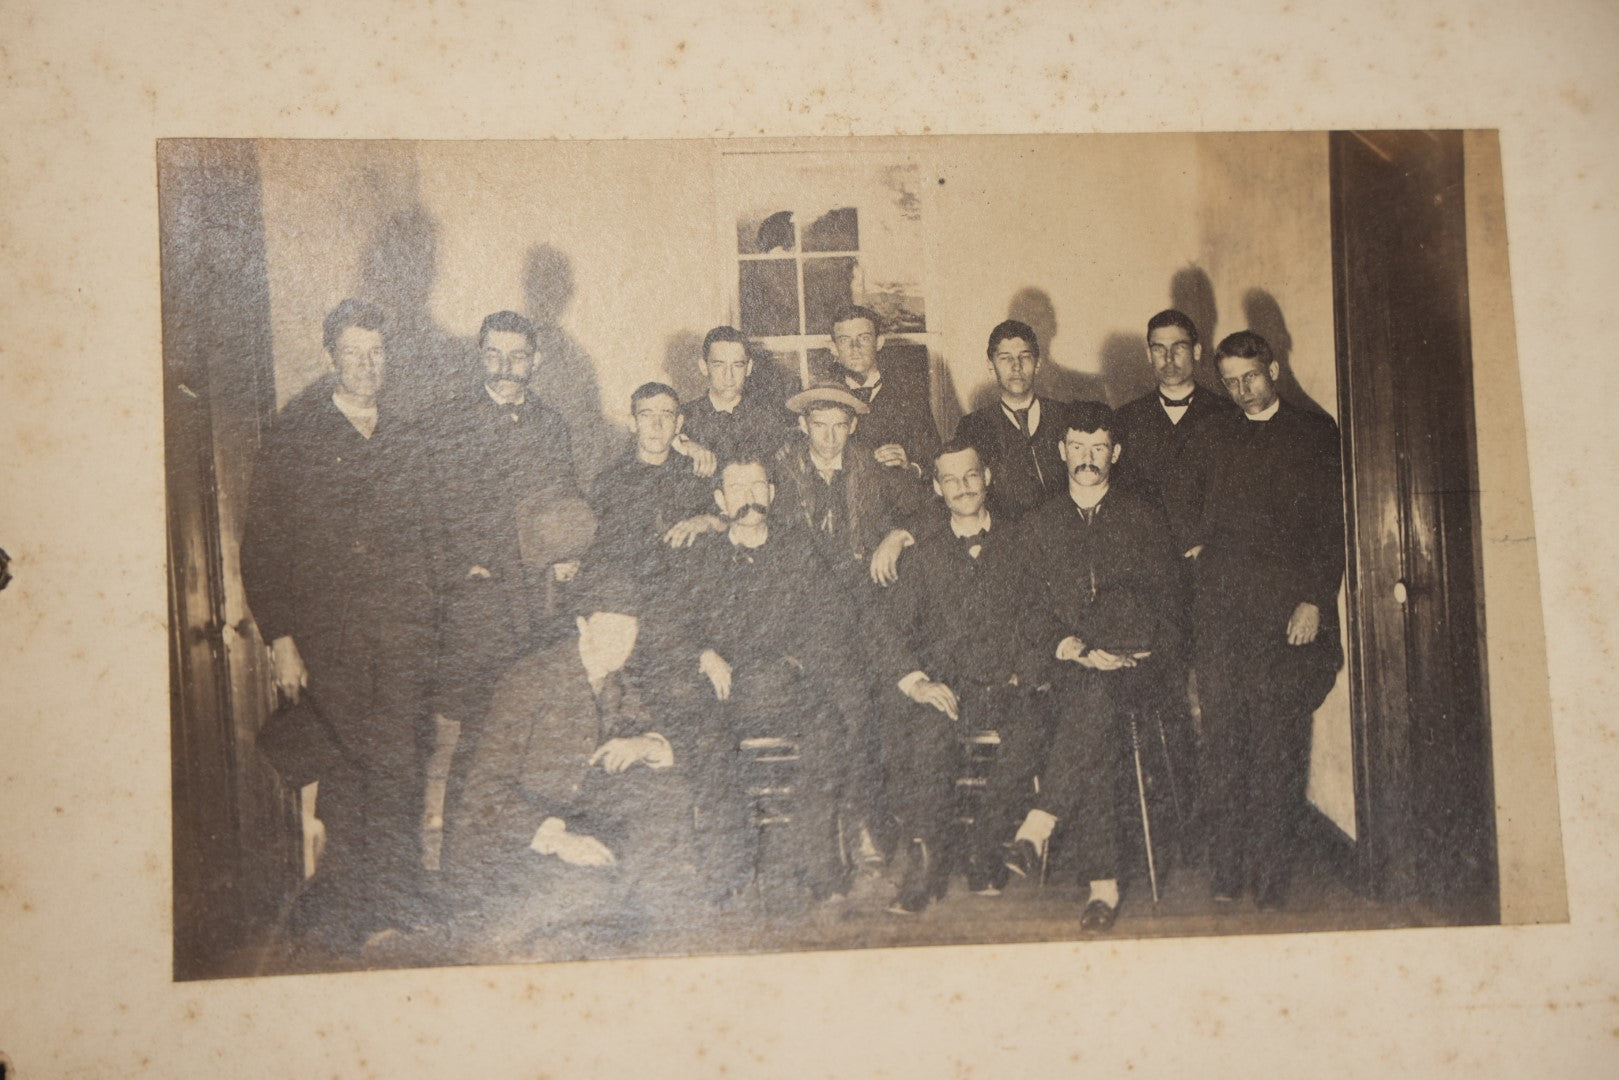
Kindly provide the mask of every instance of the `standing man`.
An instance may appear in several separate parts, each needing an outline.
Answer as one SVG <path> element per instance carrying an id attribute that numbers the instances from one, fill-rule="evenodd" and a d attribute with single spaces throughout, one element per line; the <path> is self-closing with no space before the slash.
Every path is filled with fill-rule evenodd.
<path id="1" fill-rule="evenodd" d="M 1190 317 L 1173 308 L 1156 314 L 1148 321 L 1146 357 L 1157 383 L 1156 390 L 1119 408 L 1120 439 L 1129 450 L 1120 470 L 1118 481 L 1160 501 L 1180 543 L 1200 517 L 1204 493 L 1201 484 L 1203 472 L 1187 453 L 1195 434 L 1208 420 L 1236 413 L 1228 401 L 1194 381 L 1196 365 L 1202 360 L 1199 333 Z"/>
<path id="2" fill-rule="evenodd" d="M 1153 668 L 1157 654 L 1175 646 L 1179 631 L 1169 608 L 1176 560 L 1160 508 L 1129 490 L 1114 490 L 1109 481 L 1123 451 L 1113 432 L 1116 420 L 1107 405 L 1083 401 L 1070 413 L 1060 450 L 1068 481 L 1067 496 L 1047 500 L 1022 520 L 1019 535 L 1024 563 L 1024 604 L 1031 617 L 1032 658 L 1050 668 L 1052 726 L 1039 793 L 1017 834 L 1011 867 L 1030 874 L 1053 835 L 1077 850 L 1080 878 L 1091 886 L 1079 926 L 1086 931 L 1106 931 L 1113 925 L 1119 901 L 1120 860 L 1115 797 L 1128 742 L 1128 711 L 1139 707 L 1143 685 L 1159 677 Z"/>
<path id="3" fill-rule="evenodd" d="M 897 376 L 887 381 L 878 361 L 884 343 L 879 316 L 866 306 L 852 305 L 837 310 L 832 319 L 831 342 L 844 385 L 868 409 L 854 444 L 871 455 L 879 464 L 922 476 L 941 443 L 932 416 L 926 371 L 920 378 Z"/>
<path id="4" fill-rule="evenodd" d="M 1312 715 L 1330 690 L 1341 662 L 1336 602 L 1344 568 L 1344 517 L 1338 429 L 1329 417 L 1281 402 L 1275 387 L 1281 373 L 1267 340 L 1249 330 L 1222 339 L 1215 357 L 1223 385 L 1242 411 L 1210 423 L 1197 449 L 1207 474 L 1207 496 L 1187 554 L 1196 559 L 1195 656 L 1203 718 L 1203 791 L 1215 900 L 1233 902 L 1249 886 L 1260 908 L 1278 908 L 1286 898 L 1295 826 L 1306 796 Z"/>
<path id="5" fill-rule="evenodd" d="M 633 450 L 596 480 L 592 501 L 599 519 L 596 541 L 585 561 L 594 570 L 606 570 L 636 583 L 643 602 L 649 602 L 651 593 L 670 580 L 670 548 L 687 547 L 700 532 L 722 530 L 725 524 L 713 514 L 712 483 L 698 474 L 696 461 L 675 456 L 671 446 L 682 431 L 683 417 L 675 389 L 656 382 L 642 385 L 630 397 L 635 444 Z"/>
<path id="6" fill-rule="evenodd" d="M 989 508 L 1005 524 L 1009 525 L 1053 493 L 1066 490 L 1066 473 L 1058 453 L 1070 406 L 1035 394 L 1035 379 L 1040 363 L 1040 345 L 1033 329 L 1019 320 L 1005 320 L 990 331 L 986 355 L 999 389 L 999 400 L 962 417 L 954 438 L 975 446 L 986 469 L 993 470 L 997 480 L 990 492 Z"/>
<path id="7" fill-rule="evenodd" d="M 720 466 L 743 457 L 768 461 L 790 436 L 792 416 L 780 404 L 746 393 L 746 383 L 754 368 L 746 336 L 731 326 L 717 326 L 706 333 L 698 366 L 708 383 L 708 393 L 684 406 L 684 428 L 676 445 L 677 452 L 688 452 L 681 442 L 689 441 L 713 454 Z"/>
<path id="8" fill-rule="evenodd" d="M 295 912 L 295 921 L 340 947 L 356 947 L 381 930 L 408 928 L 415 920 L 412 903 L 419 884 L 419 816 L 426 786 L 421 751 L 426 726 L 428 678 L 436 655 L 428 515 L 422 503 L 421 470 L 408 441 L 384 407 L 384 315 L 375 305 L 349 298 L 326 316 L 322 343 L 337 376 L 297 396 L 279 414 L 264 440 L 256 466 L 241 549 L 241 573 L 249 604 L 268 651 L 278 693 L 296 703 L 306 694 L 340 747 L 341 761 L 319 778 L 319 811 L 328 839 L 325 854 Z"/>
<path id="9" fill-rule="evenodd" d="M 545 508 L 579 498 L 566 421 L 536 399 L 529 385 L 536 363 L 536 329 L 524 315 L 502 310 L 484 318 L 478 333 L 480 368 L 464 392 L 428 421 L 434 425 L 435 490 L 442 541 L 438 560 L 443 598 L 442 656 L 437 673 L 436 712 L 440 718 L 436 760 L 452 753 L 451 788 L 462 778 L 462 766 L 474 750 L 495 684 L 512 664 L 542 641 L 566 632 L 567 618 L 552 610 L 557 583 L 571 579 L 578 567 L 576 559 L 533 567 L 524 557 L 524 523 L 544 516 Z"/>
<path id="10" fill-rule="evenodd" d="M 898 683 L 908 696 L 935 707 L 888 710 L 883 735 L 886 795 L 910 842 L 910 862 L 892 911 L 915 914 L 945 892 L 954 860 L 951 848 L 963 735 L 991 729 L 1000 737 L 999 749 L 965 849 L 969 888 L 984 895 L 997 893 L 1005 878 L 1001 848 L 1025 813 L 1042 742 L 1032 690 L 1044 665 L 1029 666 L 1024 630 L 1028 614 L 1018 602 L 1023 569 L 1014 531 L 985 507 L 993 476 L 971 444 L 947 443 L 934 461 L 934 489 L 948 510 L 948 528 L 931 530 L 917 544 L 893 593 L 893 634 L 909 654 L 911 671 Z"/>

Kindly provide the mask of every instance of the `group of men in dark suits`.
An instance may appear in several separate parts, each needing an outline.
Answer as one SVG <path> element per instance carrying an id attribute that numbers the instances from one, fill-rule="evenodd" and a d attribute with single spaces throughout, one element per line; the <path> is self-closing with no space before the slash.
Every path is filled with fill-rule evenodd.
<path id="1" fill-rule="evenodd" d="M 926 382 L 883 371 L 881 319 L 867 307 L 839 310 L 830 333 L 838 374 L 779 403 L 750 392 L 751 342 L 730 326 L 709 331 L 698 363 L 709 391 L 683 404 L 672 387 L 650 382 L 631 395 L 634 446 L 583 498 L 574 476 L 565 423 L 526 388 L 536 360 L 534 327 L 510 311 L 489 316 L 478 333 L 482 376 L 415 430 L 399 431 L 378 405 L 386 356 L 378 310 L 347 300 L 328 316 L 324 341 L 337 375 L 287 406 L 262 449 L 242 552 L 243 579 L 282 693 L 315 708 L 340 749 L 320 788 L 331 848 L 305 899 L 315 926 L 333 908 L 355 939 L 421 918 L 407 898 L 431 895 L 417 850 L 425 759 L 436 741 L 455 744 L 445 806 L 444 901 L 531 921 L 562 904 L 670 918 L 699 894 L 723 903 L 748 885 L 761 816 L 781 825 L 795 880 L 817 901 L 843 895 L 853 876 L 899 858 L 905 871 L 890 911 L 920 913 L 963 869 L 974 892 L 997 894 L 1010 873 L 1035 874 L 1059 845 L 1089 890 L 1079 924 L 1096 932 L 1112 927 L 1123 873 L 1115 792 L 1128 718 L 1151 720 L 1199 756 L 1215 898 L 1231 901 L 1250 884 L 1262 906 L 1280 902 L 1292 819 L 1302 803 L 1311 716 L 1337 669 L 1335 602 L 1343 555 L 1336 430 L 1329 419 L 1278 402 L 1279 368 L 1262 338 L 1244 331 L 1222 341 L 1215 360 L 1231 402 L 1194 382 L 1202 345 L 1188 317 L 1168 310 L 1148 322 L 1148 355 L 1159 389 L 1119 410 L 1036 394 L 1041 347 L 1032 328 L 1010 319 L 992 330 L 986 354 L 1000 394 L 940 442 Z M 964 737 L 992 731 L 999 748 L 969 832 L 961 835 L 956 796 Z M 747 746 L 790 747 L 792 809 L 762 808 Z M 1202 728 L 1193 735 L 1188 694 L 1194 672 Z"/>

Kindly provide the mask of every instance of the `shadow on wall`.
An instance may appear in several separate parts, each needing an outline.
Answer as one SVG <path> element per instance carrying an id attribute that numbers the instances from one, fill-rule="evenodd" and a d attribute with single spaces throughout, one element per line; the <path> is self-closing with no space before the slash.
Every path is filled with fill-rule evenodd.
<path id="1" fill-rule="evenodd" d="M 1153 391 L 1157 385 L 1146 352 L 1146 334 L 1113 333 L 1106 338 L 1101 348 L 1100 365 L 1106 401 L 1115 408 Z"/>
<path id="2" fill-rule="evenodd" d="M 707 383 L 698 365 L 702 349 L 703 335 L 689 330 L 679 330 L 666 339 L 662 369 L 663 381 L 676 390 L 682 403 L 687 403 L 707 392 Z"/>
<path id="3" fill-rule="evenodd" d="M 436 322 L 431 313 L 430 301 L 436 277 L 438 223 L 420 203 L 412 202 L 391 214 L 362 250 L 356 295 L 381 303 L 390 314 L 388 392 L 406 418 L 420 418 L 430 415 L 435 406 L 459 394 L 476 375 L 476 353 L 474 341 L 454 335 Z"/>
<path id="4" fill-rule="evenodd" d="M 562 327 L 561 321 L 575 290 L 571 261 L 565 253 L 545 243 L 529 248 L 524 265 L 523 288 L 527 314 L 537 326 L 538 358 L 531 384 L 542 400 L 564 417 L 568 425 L 576 470 L 581 484 L 588 488 L 628 445 L 628 437 L 621 425 L 609 423 L 604 416 L 595 362 Z M 627 416 L 628 402 L 618 410 Z"/>
<path id="5" fill-rule="evenodd" d="M 1008 303 L 1007 318 L 1021 321 L 1029 325 L 1039 339 L 1041 362 L 1036 391 L 1044 396 L 1063 401 L 1090 400 L 1101 399 L 1103 392 L 1103 382 L 1097 376 L 1063 366 L 1060 352 L 1055 346 L 1058 330 L 1058 319 L 1050 296 L 1042 289 L 1027 286 L 1017 291 Z M 974 392 L 970 405 L 974 410 L 991 405 L 998 399 L 998 387 L 986 362 L 985 373 L 989 379 Z M 988 334 L 987 327 L 983 337 L 987 346 Z"/>
<path id="6" fill-rule="evenodd" d="M 1279 304 L 1271 293 L 1260 289 L 1250 289 L 1243 297 L 1243 309 L 1248 329 L 1262 336 L 1271 345 L 1275 359 L 1280 367 L 1280 379 L 1277 385 L 1279 395 L 1290 404 L 1320 412 L 1324 411 L 1320 405 L 1298 382 L 1291 363 L 1292 339 Z"/>
<path id="7" fill-rule="evenodd" d="M 1199 383 L 1211 387 L 1219 387 L 1219 377 L 1213 359 L 1215 349 L 1218 343 L 1219 319 L 1212 281 L 1201 267 L 1190 265 L 1175 273 L 1170 285 L 1170 306 L 1189 316 L 1199 332 L 1199 340 L 1202 345 L 1202 356 L 1194 371 L 1194 376 Z"/>

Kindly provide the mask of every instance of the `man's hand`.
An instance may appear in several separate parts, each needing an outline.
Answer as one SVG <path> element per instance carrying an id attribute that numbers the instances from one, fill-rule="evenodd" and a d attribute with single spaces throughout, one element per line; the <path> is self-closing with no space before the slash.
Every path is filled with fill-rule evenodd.
<path id="1" fill-rule="evenodd" d="M 308 672 L 292 637 L 284 634 L 273 642 L 269 649 L 272 677 L 277 691 L 295 704 L 299 701 L 302 690 L 308 687 Z"/>
<path id="2" fill-rule="evenodd" d="M 467 570 L 466 579 L 489 579 L 493 576 L 491 571 L 487 568 L 481 565 L 474 565 Z"/>
<path id="3" fill-rule="evenodd" d="M 1303 645 L 1313 643 L 1318 635 L 1320 624 L 1320 610 L 1316 605 L 1306 602 L 1297 605 L 1288 623 L 1287 632 L 1288 643 L 1292 645 Z"/>
<path id="4" fill-rule="evenodd" d="M 543 821 L 530 843 L 531 850 L 543 855 L 554 855 L 569 865 L 591 867 L 602 867 L 616 864 L 615 854 L 600 841 L 588 835 L 567 832 L 565 823 L 562 819 L 551 817 Z"/>
<path id="5" fill-rule="evenodd" d="M 1198 544 L 1189 549 L 1184 553 L 1183 557 L 1189 559 L 1196 560 L 1204 548 L 1204 545 Z"/>
<path id="6" fill-rule="evenodd" d="M 694 441 L 684 434 L 680 434 L 672 441 L 671 446 L 676 452 L 690 459 L 692 470 L 697 477 L 706 478 L 713 476 L 717 468 L 717 458 L 715 454 Z"/>
<path id="7" fill-rule="evenodd" d="M 592 766 L 600 764 L 608 774 L 622 773 L 636 764 L 644 764 L 651 768 L 666 768 L 673 764 L 672 748 L 666 740 L 652 735 L 644 735 L 631 738 L 613 738 L 598 747 L 587 763 Z"/>
<path id="8" fill-rule="evenodd" d="M 581 565 L 578 560 L 555 563 L 552 567 L 553 576 L 557 582 L 571 582 L 577 576 Z"/>
<path id="9" fill-rule="evenodd" d="M 903 446 L 897 443 L 890 443 L 876 448 L 873 453 L 876 460 L 881 464 L 888 467 L 905 468 L 911 464 Z"/>
<path id="10" fill-rule="evenodd" d="M 1138 661 L 1130 656 L 1121 656 L 1099 649 L 1091 649 L 1075 661 L 1081 666 L 1100 671 L 1111 671 L 1136 667 Z"/>
<path id="11" fill-rule="evenodd" d="M 716 515 L 698 515 L 679 522 L 669 529 L 662 537 L 663 542 L 673 548 L 686 548 L 692 545 L 697 537 L 706 533 L 723 531 L 725 527 L 724 521 Z"/>
<path id="12" fill-rule="evenodd" d="M 1059 642 L 1054 656 L 1060 661 L 1079 662 L 1085 654 L 1086 646 L 1081 640 L 1073 636 L 1068 636 Z"/>
<path id="13" fill-rule="evenodd" d="M 723 701 L 729 698 L 732 685 L 732 669 L 728 662 L 711 649 L 707 649 L 699 656 L 699 669 L 710 681 L 719 700 Z"/>
<path id="14" fill-rule="evenodd" d="M 923 678 L 913 683 L 905 691 L 908 697 L 919 704 L 931 706 L 954 720 L 959 719 L 957 698 L 954 693 L 946 684 L 929 679 Z"/>
<path id="15" fill-rule="evenodd" d="M 870 561 L 870 576 L 874 583 L 886 587 L 898 580 L 898 561 L 904 549 L 916 543 L 914 537 L 908 530 L 896 529 L 889 532 L 877 547 Z"/>

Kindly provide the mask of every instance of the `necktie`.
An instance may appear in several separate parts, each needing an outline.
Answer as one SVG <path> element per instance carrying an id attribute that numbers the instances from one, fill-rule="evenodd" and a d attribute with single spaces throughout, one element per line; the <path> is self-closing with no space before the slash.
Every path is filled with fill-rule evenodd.
<path id="1" fill-rule="evenodd" d="M 869 405 L 872 399 L 873 394 L 876 388 L 876 384 L 869 386 L 860 386 L 851 388 L 851 392 L 860 400 L 864 403 Z"/>
<path id="2" fill-rule="evenodd" d="M 987 530 L 982 530 L 968 536 L 957 536 L 957 541 L 965 552 L 972 558 L 976 559 L 981 552 L 987 536 Z"/>
<path id="3" fill-rule="evenodd" d="M 1026 438 L 1030 436 L 1029 425 L 1029 415 L 1030 409 L 1026 407 L 1012 410 L 1015 420 L 1020 431 Z"/>
<path id="4" fill-rule="evenodd" d="M 1159 397 L 1164 408 L 1174 408 L 1187 407 L 1191 404 L 1193 396 L 1189 395 L 1183 399 L 1177 401 L 1169 398 L 1160 392 Z"/>

